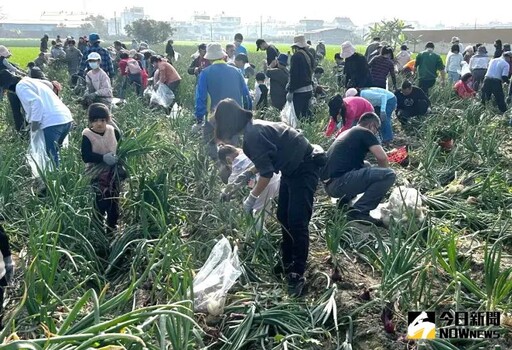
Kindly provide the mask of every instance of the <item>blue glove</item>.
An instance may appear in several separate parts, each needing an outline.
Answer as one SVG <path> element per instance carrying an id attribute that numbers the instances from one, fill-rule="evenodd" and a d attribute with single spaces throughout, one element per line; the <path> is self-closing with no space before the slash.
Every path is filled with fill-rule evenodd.
<path id="1" fill-rule="evenodd" d="M 259 198 L 250 193 L 248 197 L 244 200 L 243 205 L 244 211 L 249 214 L 252 214 L 256 201 Z"/>

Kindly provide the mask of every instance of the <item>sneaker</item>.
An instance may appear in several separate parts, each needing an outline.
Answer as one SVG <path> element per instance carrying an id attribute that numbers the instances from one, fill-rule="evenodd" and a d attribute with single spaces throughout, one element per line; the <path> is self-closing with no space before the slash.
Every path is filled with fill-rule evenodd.
<path id="1" fill-rule="evenodd" d="M 366 225 L 372 224 L 376 226 L 382 227 L 383 226 L 383 222 L 370 216 L 369 214 L 365 214 L 360 211 L 356 209 L 352 209 L 347 213 L 347 217 L 349 221 L 361 221 L 362 224 L 368 224 Z"/>
<path id="2" fill-rule="evenodd" d="M 288 288 L 288 292 L 289 296 L 294 297 L 299 297 L 303 295 L 305 285 L 306 281 L 305 277 L 299 274 L 295 273 L 289 273 L 287 276 Z"/>

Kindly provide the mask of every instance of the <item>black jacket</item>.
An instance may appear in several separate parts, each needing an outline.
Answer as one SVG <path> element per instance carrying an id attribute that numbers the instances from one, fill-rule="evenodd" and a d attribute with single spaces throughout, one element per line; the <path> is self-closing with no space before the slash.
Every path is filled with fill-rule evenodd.
<path id="1" fill-rule="evenodd" d="M 354 87 L 355 88 L 360 88 L 369 87 L 372 85 L 372 81 L 370 72 L 367 60 L 364 56 L 356 52 L 351 56 L 346 59 L 344 68 L 345 82 L 345 87 L 348 88 Z"/>
<path id="2" fill-rule="evenodd" d="M 290 76 L 288 90 L 290 93 L 298 89 L 312 84 L 312 80 L 313 68 L 315 60 L 307 49 L 299 49 L 293 54 L 291 58 L 290 71 Z"/>

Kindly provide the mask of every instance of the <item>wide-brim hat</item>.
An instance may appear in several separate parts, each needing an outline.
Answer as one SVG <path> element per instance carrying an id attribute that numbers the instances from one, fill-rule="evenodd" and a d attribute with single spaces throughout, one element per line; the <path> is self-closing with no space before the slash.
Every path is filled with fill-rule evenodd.
<path id="1" fill-rule="evenodd" d="M 94 43 L 94 42 L 98 42 L 101 41 L 99 34 L 95 33 L 91 33 L 89 36 L 88 41 Z"/>
<path id="2" fill-rule="evenodd" d="M 292 45 L 291 45 L 292 47 L 307 48 L 308 46 L 304 35 L 294 36 L 294 41 Z"/>
<path id="3" fill-rule="evenodd" d="M 6 58 L 11 56 L 12 55 L 10 51 L 3 45 L 0 45 L 0 57 L 4 57 Z"/>
<path id="4" fill-rule="evenodd" d="M 458 37 L 454 36 L 453 38 L 452 36 L 451 43 L 460 42 L 460 39 Z"/>
<path id="5" fill-rule="evenodd" d="M 205 59 L 210 60 L 216 60 L 223 59 L 226 55 L 220 43 L 209 43 L 207 47 L 206 53 L 204 57 Z"/>
<path id="6" fill-rule="evenodd" d="M 351 42 L 349 41 L 347 41 L 343 43 L 342 42 L 340 56 L 345 59 L 352 56 L 355 52 L 355 48 Z"/>
<path id="7" fill-rule="evenodd" d="M 479 54 L 486 54 L 488 53 L 486 47 L 484 46 L 479 46 L 477 50 Z"/>

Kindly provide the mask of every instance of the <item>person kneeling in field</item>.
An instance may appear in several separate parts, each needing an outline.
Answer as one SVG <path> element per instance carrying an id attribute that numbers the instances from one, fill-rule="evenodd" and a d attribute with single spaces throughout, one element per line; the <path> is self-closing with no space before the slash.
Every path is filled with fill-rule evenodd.
<path id="1" fill-rule="evenodd" d="M 465 99 L 471 98 L 476 96 L 476 91 L 472 89 L 471 85 L 473 81 L 473 78 L 471 73 L 465 73 L 454 85 L 454 90 L 458 97 Z"/>
<path id="2" fill-rule="evenodd" d="M 106 72 L 100 68 L 101 60 L 100 54 L 93 52 L 89 54 L 87 59 L 90 70 L 86 75 L 86 79 L 87 91 L 83 98 L 83 106 L 86 108 L 93 103 L 101 103 L 110 106 L 113 98 L 113 93 L 110 79 Z"/>
<path id="3" fill-rule="evenodd" d="M 115 230 L 119 216 L 119 204 L 120 182 L 125 178 L 115 168 L 118 161 L 116 154 L 118 143 L 121 137 L 120 132 L 112 126 L 108 124 L 111 118 L 109 109 L 106 105 L 99 103 L 93 103 L 88 110 L 89 127 L 83 130 L 82 135 L 81 155 L 83 160 L 86 164 L 86 174 L 92 177 L 92 186 L 96 195 L 95 206 L 98 221 L 103 225 L 104 216 L 107 215 L 107 233 Z"/>
<path id="4" fill-rule="evenodd" d="M 379 117 L 374 112 L 362 114 L 356 126 L 340 134 L 327 151 L 327 163 L 321 172 L 321 180 L 323 181 L 326 193 L 330 196 L 341 200 L 340 205 L 348 204 L 359 193 L 365 193 L 349 210 L 347 215 L 349 220 L 359 220 L 381 226 L 382 222 L 371 217 L 369 213 L 376 208 L 395 181 L 396 177 L 395 172 L 390 169 L 387 156 L 375 135 L 379 132 L 381 122 Z M 364 160 L 369 151 L 377 158 L 378 167 L 371 167 Z"/>
<path id="5" fill-rule="evenodd" d="M 407 80 L 403 82 L 400 90 L 395 91 L 395 95 L 397 99 L 397 108 L 396 112 L 397 118 L 403 126 L 409 123 L 412 118 L 426 115 L 429 111 L 431 103 L 428 96 L 417 86 L 413 86 L 410 81 Z"/>
<path id="6" fill-rule="evenodd" d="M 256 175 L 256 183 L 254 180 L 254 176 L 257 171 L 254 167 L 254 165 L 250 159 L 244 154 L 242 149 L 229 145 L 220 145 L 218 152 L 218 157 L 220 162 L 231 169 L 231 173 L 228 179 L 228 185 L 232 184 L 234 187 L 239 183 L 246 183 L 251 188 L 253 189 L 259 179 L 259 175 Z M 251 214 L 253 214 L 260 219 L 260 212 L 270 213 L 271 200 L 277 197 L 279 190 L 281 173 L 273 174 L 273 175 L 268 185 L 258 197 L 252 209 Z M 263 222 L 261 221 L 257 227 L 262 227 Z"/>

